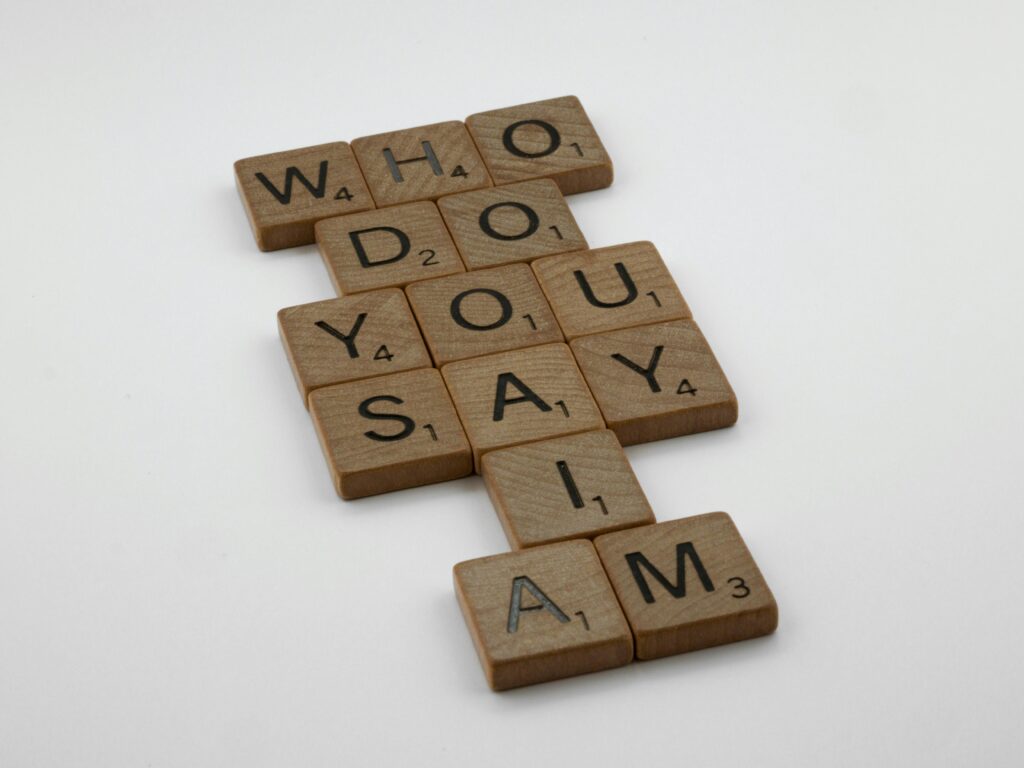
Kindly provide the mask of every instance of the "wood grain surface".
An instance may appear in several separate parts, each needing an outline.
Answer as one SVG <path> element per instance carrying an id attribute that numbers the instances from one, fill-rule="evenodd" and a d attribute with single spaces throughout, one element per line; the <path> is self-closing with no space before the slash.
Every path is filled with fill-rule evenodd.
<path id="1" fill-rule="evenodd" d="M 547 343 L 563 341 L 563 336 L 549 305 L 528 265 L 514 264 L 487 270 L 481 270 L 415 283 L 406 287 L 406 292 L 435 364 L 440 366 L 450 362 L 492 353 Z"/>
<path id="2" fill-rule="evenodd" d="M 432 368 L 405 372 L 315 390 L 310 396 L 310 411 L 338 493 L 342 498 L 351 499 L 458 478 L 472 473 L 473 468 L 469 444 L 438 371 Z"/>
<path id="3" fill-rule="evenodd" d="M 348 297 L 316 302 L 282 309 L 278 314 L 279 332 L 305 403 L 311 391 L 320 387 L 431 366 L 431 361 L 403 292 L 398 288 L 369 292 Z"/>
<path id="4" fill-rule="evenodd" d="M 458 120 L 439 123 L 359 138 L 352 141 L 352 147 L 377 207 L 423 200 L 435 200 L 439 197 L 492 185 L 490 177 L 464 124 Z"/>
<path id="5" fill-rule="evenodd" d="M 549 179 L 536 180 L 464 193 L 439 199 L 438 206 L 468 269 L 478 269 L 531 260 L 544 256 L 586 249 L 587 243 L 557 185 Z"/>
<path id="6" fill-rule="evenodd" d="M 453 570 L 455 591 L 486 676 L 493 690 L 503 690 L 621 666 L 633 661 L 632 635 L 592 544 L 588 541 L 571 541 L 457 563 Z"/>
<path id="7" fill-rule="evenodd" d="M 573 95 L 474 114 L 466 118 L 466 124 L 484 159 L 495 183 L 499 185 L 536 178 L 552 178 L 566 195 L 607 187 L 613 180 L 612 162 L 579 99 Z"/>
<path id="8" fill-rule="evenodd" d="M 565 344 L 550 344 L 451 363 L 442 368 L 443 375 L 473 448 L 475 465 L 479 472 L 481 456 L 488 451 L 559 436 L 604 428 L 604 422 L 569 349 Z"/>
<path id="9" fill-rule="evenodd" d="M 626 329 L 576 339 L 570 344 L 576 359 L 610 429 L 614 431 L 624 446 L 733 426 L 739 416 L 737 399 L 703 334 L 692 319 L 672 322 Z"/>
<path id="10" fill-rule="evenodd" d="M 340 217 L 321 220 L 315 226 L 316 239 L 327 270 L 339 296 L 388 287 L 402 287 L 415 281 L 444 276 L 465 271 L 463 263 L 435 204 L 428 200 Z"/>
<path id="11" fill-rule="evenodd" d="M 597 535 L 639 525 L 654 524 L 655 517 L 624 452 L 613 431 L 601 430 L 531 443 L 485 454 L 482 458 L 481 474 L 512 548 L 518 549 L 577 538 L 592 538 Z"/>
<path id="12" fill-rule="evenodd" d="M 634 634 L 637 659 L 653 659 L 773 633 L 778 623 L 778 609 L 773 596 L 730 516 L 722 511 L 621 531 L 596 538 L 595 545 Z"/>
<path id="13" fill-rule="evenodd" d="M 258 246 L 263 252 L 314 243 L 314 223 L 321 219 L 367 210 L 375 207 L 351 148 L 345 141 L 326 144 L 241 159 L 234 164 L 236 184 Z"/>
<path id="14" fill-rule="evenodd" d="M 633 326 L 691 317 L 688 307 L 656 248 L 651 242 L 635 242 L 626 244 L 539 259 L 531 265 L 567 339 Z"/>

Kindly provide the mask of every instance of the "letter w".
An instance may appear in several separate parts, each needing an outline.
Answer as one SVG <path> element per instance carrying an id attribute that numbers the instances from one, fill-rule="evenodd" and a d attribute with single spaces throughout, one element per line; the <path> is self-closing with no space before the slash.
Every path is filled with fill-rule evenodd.
<path id="1" fill-rule="evenodd" d="M 282 204 L 289 204 L 291 199 L 293 183 L 293 179 L 297 179 L 315 198 L 323 198 L 325 194 L 329 160 L 325 160 L 320 163 L 318 181 L 315 187 L 296 166 L 289 166 L 285 171 L 284 191 L 282 192 L 261 172 L 255 173 L 256 177 L 273 196 Z"/>

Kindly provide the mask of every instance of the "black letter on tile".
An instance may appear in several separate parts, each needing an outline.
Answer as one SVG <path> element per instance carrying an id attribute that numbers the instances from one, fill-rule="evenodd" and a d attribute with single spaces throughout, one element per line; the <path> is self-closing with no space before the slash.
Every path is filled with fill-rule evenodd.
<path id="1" fill-rule="evenodd" d="M 508 126 L 503 133 L 502 141 L 506 150 L 517 157 L 528 158 L 537 158 L 546 156 L 556 151 L 561 143 L 560 134 L 554 126 L 542 120 L 534 119 L 518 121 Z M 533 125 L 542 129 L 548 134 L 549 144 L 547 148 L 537 152 L 528 152 L 521 149 L 514 143 L 514 134 L 517 129 L 527 125 Z"/>
<path id="2" fill-rule="evenodd" d="M 329 161 L 325 160 L 320 163 L 318 182 L 315 188 L 312 184 L 296 166 L 289 166 L 285 171 L 284 193 L 280 192 L 272 182 L 261 172 L 255 173 L 256 177 L 271 194 L 282 204 L 289 204 L 291 199 L 293 179 L 297 179 L 315 198 L 323 198 L 325 193 L 328 167 Z"/>
<path id="3" fill-rule="evenodd" d="M 509 405 L 524 402 L 532 402 L 541 412 L 549 412 L 553 409 L 529 387 L 525 384 L 513 373 L 505 372 L 498 375 L 493 415 L 493 421 L 498 422 L 503 420 L 505 407 Z M 521 392 L 523 396 L 511 398 L 505 396 L 509 383 Z"/>
<path id="4" fill-rule="evenodd" d="M 453 319 L 459 326 L 469 330 L 482 331 L 492 330 L 501 327 L 511 319 L 513 310 L 511 303 L 505 295 L 496 290 L 485 288 L 476 288 L 461 292 L 451 301 L 450 312 Z M 461 310 L 461 304 L 466 297 L 478 293 L 490 296 L 497 301 L 501 310 L 501 315 L 495 322 L 485 325 L 480 325 L 472 323 L 463 316 Z"/>
<path id="5" fill-rule="evenodd" d="M 411 246 L 409 238 L 403 231 L 393 227 L 381 226 L 352 231 L 348 234 L 355 249 L 359 261 L 364 268 L 392 263 L 400 260 L 407 256 Z M 394 235 L 397 239 L 400 247 L 397 255 L 383 259 L 371 260 L 366 252 L 360 236 L 367 233 L 379 231 Z"/>
<path id="6" fill-rule="evenodd" d="M 560 459 L 556 464 L 572 504 L 575 509 L 582 509 L 585 505 L 575 481 L 566 461 Z"/>
<path id="7" fill-rule="evenodd" d="M 628 368 L 645 377 L 651 391 L 657 393 L 661 391 L 660 386 L 655 376 L 655 372 L 660 360 L 660 357 L 663 350 L 663 345 L 657 345 L 654 350 L 646 368 L 642 367 L 630 359 L 619 353 L 612 354 L 611 357 Z"/>
<path id="8" fill-rule="evenodd" d="M 350 358 L 354 359 L 360 356 L 355 344 L 355 340 L 368 313 L 359 313 L 354 324 L 347 334 L 341 332 L 336 329 L 324 321 L 317 321 L 315 325 L 344 343 L 348 352 Z"/>
<path id="9" fill-rule="evenodd" d="M 403 404 L 403 400 L 397 397 L 388 395 L 382 395 L 369 398 L 360 403 L 358 407 L 358 413 L 365 418 L 373 420 L 392 420 L 400 422 L 403 426 L 401 431 L 392 435 L 383 435 L 374 431 L 365 432 L 364 435 L 370 439 L 382 442 L 390 442 L 404 439 L 413 433 L 416 425 L 413 419 L 403 415 L 374 413 L 369 410 L 370 406 L 377 402 L 389 402 L 395 404 Z"/>
<path id="10" fill-rule="evenodd" d="M 403 182 L 404 178 L 399 167 L 400 165 L 415 162 L 424 161 L 428 162 L 435 176 L 441 176 L 445 173 L 429 141 L 422 141 L 421 145 L 424 151 L 424 156 L 402 160 L 396 160 L 392 151 L 390 148 L 385 148 L 383 152 L 385 159 L 388 164 L 393 179 L 397 182 Z"/>
<path id="11" fill-rule="evenodd" d="M 612 302 L 605 302 L 596 298 L 587 279 L 581 270 L 575 270 L 573 274 L 585 297 L 591 305 L 601 308 L 612 308 L 627 305 L 636 299 L 638 294 L 637 288 L 624 264 L 617 261 L 614 266 L 619 277 L 627 291 L 625 298 Z"/>
<path id="12" fill-rule="evenodd" d="M 479 223 L 481 230 L 491 238 L 504 241 L 514 241 L 524 239 L 534 234 L 539 229 L 539 217 L 533 209 L 522 203 L 509 201 L 497 203 L 488 207 L 480 214 Z M 527 226 L 522 232 L 512 235 L 501 234 L 494 229 L 490 223 L 490 216 L 493 211 L 502 207 L 512 207 L 521 211 L 527 218 Z"/>
<path id="13" fill-rule="evenodd" d="M 568 623 L 570 619 L 528 576 L 518 576 L 513 579 L 507 626 L 507 633 L 515 633 L 518 629 L 520 614 L 527 611 L 546 610 L 555 616 L 560 623 Z M 524 587 L 540 604 L 529 606 L 522 606 L 522 592 Z"/>
<path id="14" fill-rule="evenodd" d="M 699 578 L 706 592 L 714 591 L 714 587 L 691 541 L 677 544 L 676 554 L 677 564 L 677 584 L 673 585 L 657 568 L 652 565 L 642 553 L 635 552 L 624 555 L 627 563 L 646 603 L 655 603 L 655 598 L 647 582 L 641 571 L 641 566 L 647 569 L 654 578 L 675 598 L 681 598 L 686 596 L 685 571 L 685 557 L 690 556 Z"/>

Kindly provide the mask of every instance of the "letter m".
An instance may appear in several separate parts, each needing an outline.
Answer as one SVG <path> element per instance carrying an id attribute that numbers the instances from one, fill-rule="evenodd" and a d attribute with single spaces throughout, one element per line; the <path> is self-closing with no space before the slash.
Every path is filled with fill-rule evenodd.
<path id="1" fill-rule="evenodd" d="M 625 558 L 645 602 L 654 604 L 655 598 L 641 569 L 646 569 L 657 582 L 675 598 L 686 597 L 686 558 L 689 557 L 706 592 L 714 591 L 714 586 L 691 541 L 676 545 L 676 563 L 677 567 L 676 582 L 674 586 L 641 552 L 626 553 Z"/>
<path id="2" fill-rule="evenodd" d="M 317 183 L 315 187 L 296 166 L 290 166 L 285 170 L 284 191 L 282 192 L 261 172 L 255 173 L 256 177 L 271 194 L 282 204 L 289 204 L 292 194 L 293 180 L 297 180 L 316 198 L 323 198 L 326 191 L 327 174 L 329 161 L 325 160 L 320 163 Z"/>

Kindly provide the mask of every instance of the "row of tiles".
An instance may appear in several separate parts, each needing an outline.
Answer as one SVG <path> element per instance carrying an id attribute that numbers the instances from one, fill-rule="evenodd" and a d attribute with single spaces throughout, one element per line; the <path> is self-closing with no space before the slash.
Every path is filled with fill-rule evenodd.
<path id="1" fill-rule="evenodd" d="M 692 318 L 690 310 L 655 247 L 648 241 L 542 258 L 530 264 L 514 264 L 411 283 L 404 290 L 382 289 L 282 309 L 278 314 L 279 330 L 304 399 L 319 387 L 431 365 L 440 366 L 465 359 L 542 344 L 576 340 L 586 336 L 662 322 Z"/>
<path id="2" fill-rule="evenodd" d="M 778 606 L 758 567 L 728 514 L 718 512 L 657 524 L 645 525 L 586 539 L 568 541 L 462 562 L 454 567 L 455 591 L 490 686 L 502 690 L 625 665 L 635 659 L 653 659 L 773 633 L 778 623 Z"/>
<path id="3" fill-rule="evenodd" d="M 534 179 L 551 179 L 565 195 L 610 186 L 613 178 L 612 162 L 578 98 L 568 96 L 470 115 L 465 122 L 451 121 L 359 138 L 350 143 L 337 142 L 247 158 L 234 163 L 236 182 L 260 250 L 272 250 L 313 243 L 315 223 L 322 219 L 423 200 L 434 200 L 452 194 Z"/>
<path id="4" fill-rule="evenodd" d="M 690 319 L 586 336 L 567 344 L 548 344 L 457 361 L 438 369 L 424 368 L 320 388 L 310 394 L 309 408 L 339 495 L 349 499 L 458 478 L 480 470 L 488 453 L 537 441 L 609 428 L 624 446 L 732 426 L 739 415 L 736 397 L 697 325 Z"/>
<path id="5" fill-rule="evenodd" d="M 321 220 L 315 226 L 316 241 L 339 296 L 387 287 L 402 287 L 417 281 L 466 271 L 531 261 L 547 256 L 588 249 L 588 245 L 562 193 L 551 180 L 536 180 L 448 196 L 435 202 L 425 201 Z"/>

